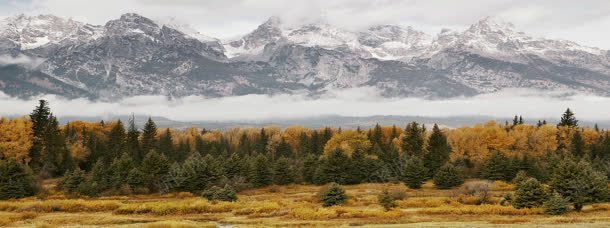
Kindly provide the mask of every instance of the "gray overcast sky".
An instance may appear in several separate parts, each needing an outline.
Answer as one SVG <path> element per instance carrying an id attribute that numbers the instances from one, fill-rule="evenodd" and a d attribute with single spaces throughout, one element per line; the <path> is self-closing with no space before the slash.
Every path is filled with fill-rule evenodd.
<path id="1" fill-rule="evenodd" d="M 304 23 L 323 19 L 334 25 L 349 29 L 356 29 L 363 26 L 385 23 L 390 24 L 408 25 L 434 35 L 442 28 L 462 29 L 486 16 L 495 16 L 511 22 L 519 29 L 536 36 L 572 40 L 585 45 L 610 49 L 610 0 L 604 0 L 473 0 L 249 0 L 0 0 L 0 15 L 6 16 L 22 13 L 30 14 L 49 13 L 95 24 L 103 24 L 107 21 L 127 12 L 135 12 L 154 19 L 174 18 L 178 21 L 188 24 L 204 34 L 220 38 L 228 38 L 249 32 L 271 15 L 279 16 L 289 23 Z"/>

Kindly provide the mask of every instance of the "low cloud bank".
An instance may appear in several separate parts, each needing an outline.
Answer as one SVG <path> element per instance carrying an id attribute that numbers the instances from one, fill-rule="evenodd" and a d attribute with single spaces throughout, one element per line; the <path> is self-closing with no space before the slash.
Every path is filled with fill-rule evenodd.
<path id="1" fill-rule="evenodd" d="M 45 99 L 49 101 L 53 112 L 58 116 L 103 117 L 134 114 L 165 117 L 176 121 L 231 121 L 288 119 L 335 115 L 357 117 L 380 115 L 390 115 L 436 117 L 469 116 L 489 116 L 501 118 L 509 118 L 514 115 L 522 115 L 528 120 L 558 118 L 567 107 L 573 109 L 579 119 L 592 121 L 601 120 L 610 120 L 610 97 L 603 97 L 579 94 L 567 94 L 519 89 L 508 89 L 493 93 L 474 96 L 435 100 L 416 98 L 384 98 L 373 88 L 367 87 L 333 91 L 316 98 L 301 94 L 265 95 L 250 95 L 215 98 L 192 96 L 171 99 L 161 96 L 136 96 L 113 102 L 92 101 L 85 99 L 67 99 L 52 95 L 47 95 L 26 100 L 12 97 L 0 92 L 0 115 L 28 115 L 37 103 L 37 99 Z"/>
<path id="2" fill-rule="evenodd" d="M 32 57 L 20 54 L 20 55 L 15 56 L 7 55 L 0 55 L 0 66 L 17 65 L 23 66 L 27 68 L 34 68 L 44 62 L 44 59 L 40 58 Z"/>

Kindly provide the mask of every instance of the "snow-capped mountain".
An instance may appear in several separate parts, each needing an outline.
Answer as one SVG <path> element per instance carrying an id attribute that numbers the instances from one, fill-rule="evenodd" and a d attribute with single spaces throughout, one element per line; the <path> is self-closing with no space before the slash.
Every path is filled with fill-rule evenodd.
<path id="1" fill-rule="evenodd" d="M 482 19 L 463 31 L 442 30 L 439 34 L 429 35 L 410 27 L 391 25 L 376 25 L 358 31 L 344 30 L 323 22 L 296 26 L 285 25 L 278 17 L 272 17 L 251 32 L 238 39 L 225 41 L 210 37 L 174 20 L 156 21 L 137 14 L 125 14 L 102 25 L 92 25 L 50 15 L 29 16 L 21 15 L 5 18 L 0 23 L 0 90 L 15 96 L 29 96 L 42 93 L 50 93 L 73 97 L 113 99 L 136 95 L 158 95 L 179 96 L 196 95 L 217 96 L 305 92 L 315 94 L 337 88 L 371 86 L 380 89 L 385 96 L 414 96 L 436 98 L 480 94 L 510 87 L 586 92 L 606 96 L 610 94 L 610 51 L 582 46 L 570 41 L 537 38 L 518 31 L 512 24 L 489 18 Z M 23 64 L 28 61 L 36 64 Z"/>

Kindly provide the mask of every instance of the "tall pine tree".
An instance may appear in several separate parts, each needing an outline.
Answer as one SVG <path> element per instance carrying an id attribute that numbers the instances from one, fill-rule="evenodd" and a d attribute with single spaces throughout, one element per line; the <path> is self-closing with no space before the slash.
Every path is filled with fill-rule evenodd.
<path id="1" fill-rule="evenodd" d="M 32 145 L 29 150 L 29 154 L 30 160 L 28 164 L 34 172 L 38 172 L 43 166 L 42 161 L 42 157 L 44 146 L 44 138 L 46 133 L 46 129 L 49 123 L 49 119 L 51 112 L 47 100 L 39 100 L 39 105 L 35 107 L 35 108 L 29 116 L 32 123 Z"/>
<path id="2" fill-rule="evenodd" d="M 422 125 L 421 129 L 418 123 L 414 122 L 408 124 L 405 130 L 403 139 L 402 140 L 402 146 L 403 152 L 408 156 L 417 156 L 421 157 L 424 153 L 424 138 L 425 130 Z"/>
<path id="3" fill-rule="evenodd" d="M 428 141 L 427 152 L 424 157 L 424 161 L 425 165 L 428 170 L 428 177 L 432 177 L 440 167 L 448 161 L 449 161 L 449 156 L 451 152 L 451 148 L 444 133 L 440 129 L 435 123 L 433 129 Z"/>
<path id="4" fill-rule="evenodd" d="M 574 113 L 568 108 L 563 114 L 559 123 L 558 122 L 558 126 L 577 127 L 578 125 L 578 121 L 575 117 Z"/>
<path id="5" fill-rule="evenodd" d="M 127 144 L 126 143 L 126 137 L 127 137 L 124 126 L 119 119 L 113 126 L 108 135 L 108 153 L 103 157 L 105 157 L 104 161 L 108 164 L 114 159 L 119 157 L 125 152 Z"/>
<path id="6" fill-rule="evenodd" d="M 151 150 L 157 150 L 158 145 L 156 135 L 157 137 L 157 129 L 156 125 L 153 120 L 149 117 L 148 120 L 144 126 L 142 133 L 141 145 L 141 149 L 142 149 L 144 155 L 148 154 Z"/>
<path id="7" fill-rule="evenodd" d="M 132 116 L 129 121 L 129 125 L 127 135 L 127 140 L 126 144 L 127 144 L 126 148 L 128 152 L 135 161 L 136 163 L 140 163 L 144 157 L 142 151 L 140 147 L 139 136 L 140 138 L 140 133 L 136 126 L 135 125 L 135 118 L 136 117 Z"/>

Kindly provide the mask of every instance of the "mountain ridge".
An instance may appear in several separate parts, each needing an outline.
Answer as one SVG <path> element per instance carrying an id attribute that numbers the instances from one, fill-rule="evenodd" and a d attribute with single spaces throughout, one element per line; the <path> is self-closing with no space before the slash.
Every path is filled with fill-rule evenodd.
<path id="1" fill-rule="evenodd" d="M 111 100 L 133 95 L 200 96 L 227 96 L 257 93 L 270 94 L 306 92 L 312 95 L 339 88 L 371 86 L 381 89 L 383 96 L 440 98 L 487 93 L 510 87 L 579 92 L 610 96 L 610 51 L 583 46 L 571 41 L 536 38 L 519 31 L 511 24 L 488 17 L 479 21 L 463 31 L 442 30 L 439 34 L 429 35 L 413 28 L 394 25 L 374 25 L 358 31 L 346 31 L 323 22 L 290 27 L 283 24 L 280 18 L 271 17 L 251 32 L 238 39 L 225 41 L 207 36 L 175 21 L 159 22 L 134 13 L 128 13 L 103 25 L 92 25 L 51 15 L 26 16 L 18 15 L 0 20 L 0 55 L 10 59 L 25 56 L 44 60 L 34 67 L 14 67 L 0 72 L 11 72 L 11 77 L 0 78 L 0 89 L 16 96 L 30 96 L 43 93 L 50 93 L 71 97 L 86 97 L 94 99 Z M 0 62 L 1 69 L 15 64 Z M 19 88 L 27 89 L 20 93 Z"/>

